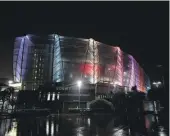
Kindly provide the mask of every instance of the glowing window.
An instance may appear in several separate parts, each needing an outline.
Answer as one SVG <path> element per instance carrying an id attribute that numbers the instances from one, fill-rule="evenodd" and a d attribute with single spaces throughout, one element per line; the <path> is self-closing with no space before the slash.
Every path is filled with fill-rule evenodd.
<path id="1" fill-rule="evenodd" d="M 59 94 L 57 94 L 57 98 L 59 101 Z"/>
<path id="2" fill-rule="evenodd" d="M 52 101 L 56 100 L 55 99 L 55 93 L 53 93 L 52 97 Z"/>
<path id="3" fill-rule="evenodd" d="M 47 101 L 50 101 L 50 93 L 48 93 L 47 97 Z"/>

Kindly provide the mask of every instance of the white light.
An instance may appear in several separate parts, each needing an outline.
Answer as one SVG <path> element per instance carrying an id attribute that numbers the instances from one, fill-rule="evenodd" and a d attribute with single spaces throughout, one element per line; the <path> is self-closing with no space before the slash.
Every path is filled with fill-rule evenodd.
<path id="1" fill-rule="evenodd" d="M 95 41 L 91 38 L 89 39 L 90 45 L 93 45 L 93 41 Z"/>
<path id="2" fill-rule="evenodd" d="M 8 84 L 12 84 L 13 82 L 14 81 L 10 80 L 9 79 Z"/>
<path id="3" fill-rule="evenodd" d="M 4 135 L 6 136 L 17 136 L 17 129 L 13 127 L 9 132 Z"/>
<path id="4" fill-rule="evenodd" d="M 118 128 L 113 130 L 115 131 L 114 135 L 119 136 L 120 136 L 124 135 L 124 131 L 125 130 L 121 129 Z"/>
<path id="5" fill-rule="evenodd" d="M 28 39 L 29 39 L 29 36 L 28 35 L 24 36 Z"/>
<path id="6" fill-rule="evenodd" d="M 157 82 L 153 82 L 154 85 L 161 84 L 163 84 L 159 81 Z"/>
<path id="7" fill-rule="evenodd" d="M 159 82 L 156 83 L 161 84 L 160 80 Z"/>
<path id="8" fill-rule="evenodd" d="M 52 97 L 52 101 L 56 100 L 55 99 L 55 93 L 53 93 Z"/>
<path id="9" fill-rule="evenodd" d="M 159 132 L 158 135 L 161 136 L 166 136 L 168 135 L 164 132 Z"/>
<path id="10" fill-rule="evenodd" d="M 89 127 L 90 125 L 90 118 L 88 118 L 87 120 Z"/>
<path id="11" fill-rule="evenodd" d="M 52 120 L 51 129 L 51 136 L 54 136 L 54 122 Z"/>
<path id="12" fill-rule="evenodd" d="M 80 81 L 77 81 L 78 88 L 79 87 L 81 87 L 82 83 L 83 82 L 79 80 Z"/>
<path id="13" fill-rule="evenodd" d="M 119 85 L 120 83 L 116 81 L 115 82 L 114 84 L 116 85 Z"/>
<path id="14" fill-rule="evenodd" d="M 10 83 L 9 86 L 14 87 L 21 87 L 22 84 L 20 83 Z"/>
<path id="15" fill-rule="evenodd" d="M 46 126 L 46 135 L 49 135 L 49 123 L 47 119 Z"/>
<path id="16" fill-rule="evenodd" d="M 57 98 L 59 101 L 59 94 L 57 94 Z"/>
<path id="17" fill-rule="evenodd" d="M 152 84 L 156 86 L 157 87 L 158 87 L 162 84 L 159 80 L 158 82 L 153 82 Z"/>
<path id="18" fill-rule="evenodd" d="M 50 93 L 48 93 L 47 100 L 48 102 L 50 99 Z"/>

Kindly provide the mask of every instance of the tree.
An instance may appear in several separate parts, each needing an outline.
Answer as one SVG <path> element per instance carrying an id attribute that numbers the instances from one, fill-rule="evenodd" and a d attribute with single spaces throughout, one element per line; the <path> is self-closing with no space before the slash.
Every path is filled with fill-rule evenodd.
<path id="1" fill-rule="evenodd" d="M 4 109 L 4 105 L 5 101 L 10 101 L 10 96 L 12 96 L 14 91 L 14 89 L 10 87 L 7 88 L 3 91 L 0 92 L 0 99 L 2 102 L 1 111 L 2 113 Z"/>

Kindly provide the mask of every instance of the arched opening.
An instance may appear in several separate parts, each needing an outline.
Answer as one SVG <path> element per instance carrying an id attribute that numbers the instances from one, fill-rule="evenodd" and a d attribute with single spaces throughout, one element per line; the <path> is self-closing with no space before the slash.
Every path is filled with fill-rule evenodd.
<path id="1" fill-rule="evenodd" d="M 92 111 L 99 111 L 97 112 L 102 111 L 106 111 L 104 112 L 108 111 L 112 111 L 113 109 L 113 104 L 107 100 L 103 99 L 96 99 L 98 100 L 94 100 L 89 103 L 89 106 Z"/>

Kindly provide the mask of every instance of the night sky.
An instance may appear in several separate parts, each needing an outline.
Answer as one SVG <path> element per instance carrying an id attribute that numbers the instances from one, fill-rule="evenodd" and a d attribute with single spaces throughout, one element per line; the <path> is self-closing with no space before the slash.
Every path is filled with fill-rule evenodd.
<path id="1" fill-rule="evenodd" d="M 12 51 L 14 43 L 14 38 L 17 36 L 21 36 L 27 34 L 41 34 L 56 33 L 65 36 L 70 36 L 84 38 L 91 38 L 109 45 L 119 45 L 122 50 L 132 55 L 145 70 L 148 75 L 154 80 L 156 73 L 155 67 L 158 63 L 164 66 L 164 74 L 167 82 L 168 82 L 169 68 L 169 2 L 0 2 L 0 72 L 0 78 L 5 77 L 12 78 Z"/>

